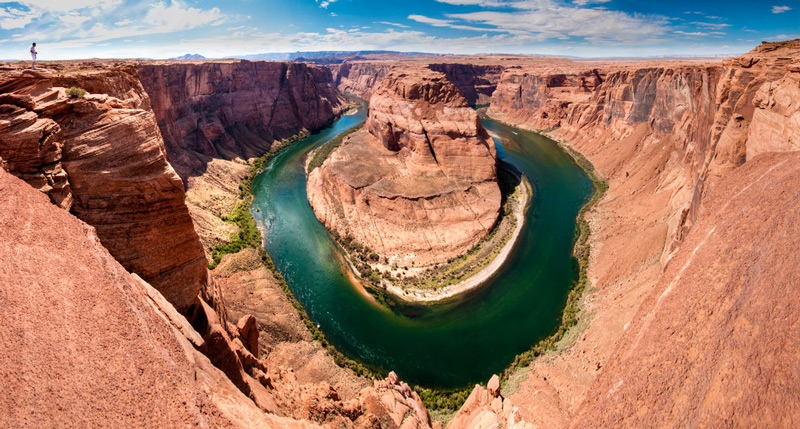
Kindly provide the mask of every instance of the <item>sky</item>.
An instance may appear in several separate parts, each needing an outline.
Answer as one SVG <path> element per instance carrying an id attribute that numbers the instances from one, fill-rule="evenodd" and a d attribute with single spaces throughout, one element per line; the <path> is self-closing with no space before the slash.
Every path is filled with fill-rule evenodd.
<path id="1" fill-rule="evenodd" d="M 385 50 L 464 54 L 504 53 L 592 57 L 736 54 L 745 53 L 764 40 L 773 41 L 800 38 L 800 0 L 701 1 L 575 0 L 229 0 L 223 2 L 200 0 L 20 0 L 12 2 L 0 2 L 0 59 L 27 59 L 31 43 L 36 41 L 40 60 L 91 58 L 168 58 L 194 52 L 213 59 L 260 53 L 331 50 Z"/>

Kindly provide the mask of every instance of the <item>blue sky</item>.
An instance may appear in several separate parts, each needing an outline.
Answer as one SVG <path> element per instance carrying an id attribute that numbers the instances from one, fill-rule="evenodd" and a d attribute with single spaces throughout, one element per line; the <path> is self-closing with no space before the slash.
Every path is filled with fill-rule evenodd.
<path id="1" fill-rule="evenodd" d="M 319 50 L 366 50 L 377 49 L 465 54 L 488 53 L 508 53 L 595 56 L 632 56 L 729 54 L 745 52 L 764 40 L 774 41 L 800 37 L 800 0 L 701 1 L 567 0 L 301 0 L 291 1 L 228 0 L 224 2 L 197 0 L 24 0 L 4 3 L 0 0 L 0 58 L 27 58 L 30 42 L 37 42 L 41 59 L 132 57 L 167 58 L 193 52 L 215 57 L 262 53 Z"/>

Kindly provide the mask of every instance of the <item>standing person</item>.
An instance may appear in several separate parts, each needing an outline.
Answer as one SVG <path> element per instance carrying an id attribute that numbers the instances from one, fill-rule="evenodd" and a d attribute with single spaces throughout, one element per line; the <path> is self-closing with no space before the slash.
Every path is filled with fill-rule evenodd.
<path id="1" fill-rule="evenodd" d="M 36 43 L 34 42 L 31 47 L 30 50 L 31 55 L 32 59 L 32 69 L 35 69 L 35 63 L 37 58 Z"/>

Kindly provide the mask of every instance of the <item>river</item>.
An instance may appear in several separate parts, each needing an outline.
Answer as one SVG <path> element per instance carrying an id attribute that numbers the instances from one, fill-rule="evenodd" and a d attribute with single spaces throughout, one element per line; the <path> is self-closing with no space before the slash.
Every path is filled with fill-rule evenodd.
<path id="1" fill-rule="evenodd" d="M 593 188 L 590 179 L 556 143 L 545 137 L 488 120 L 483 121 L 484 128 L 501 137 L 495 140 L 499 157 L 527 176 L 535 187 L 535 196 L 519 241 L 506 262 L 486 285 L 466 298 L 451 303 L 393 311 L 365 297 L 351 282 L 329 234 L 316 218 L 308 202 L 303 162 L 308 152 L 365 119 L 366 108 L 354 114 L 342 117 L 330 127 L 296 143 L 272 158 L 253 184 L 255 196 L 251 210 L 265 234 L 265 248 L 298 300 L 333 345 L 341 352 L 384 373 L 393 370 L 406 382 L 434 388 L 459 388 L 486 381 L 494 373 L 502 372 L 516 356 L 553 332 L 557 328 L 570 286 L 577 277 L 577 262 L 571 255 L 577 212 L 590 198 Z"/>

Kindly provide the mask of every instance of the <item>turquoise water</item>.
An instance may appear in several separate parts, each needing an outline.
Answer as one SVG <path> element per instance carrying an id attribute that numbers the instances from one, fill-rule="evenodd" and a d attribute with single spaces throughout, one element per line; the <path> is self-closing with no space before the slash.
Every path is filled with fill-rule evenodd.
<path id="1" fill-rule="evenodd" d="M 458 302 L 394 312 L 365 297 L 348 279 L 331 238 L 315 217 L 307 199 L 303 161 L 309 151 L 364 120 L 367 111 L 363 109 L 356 114 L 343 117 L 329 128 L 296 143 L 273 158 L 254 182 L 255 197 L 252 212 L 265 232 L 265 247 L 296 297 L 333 345 L 344 354 L 383 372 L 393 370 L 407 382 L 435 388 L 456 388 L 486 381 L 494 373 L 499 373 L 519 354 L 556 330 L 570 286 L 576 277 L 576 262 L 571 254 L 577 211 L 591 197 L 592 183 L 570 157 L 548 138 L 490 121 L 483 121 L 484 127 L 502 137 L 496 143 L 499 157 L 526 175 L 537 189 L 520 241 L 498 273 L 481 289 Z"/>

